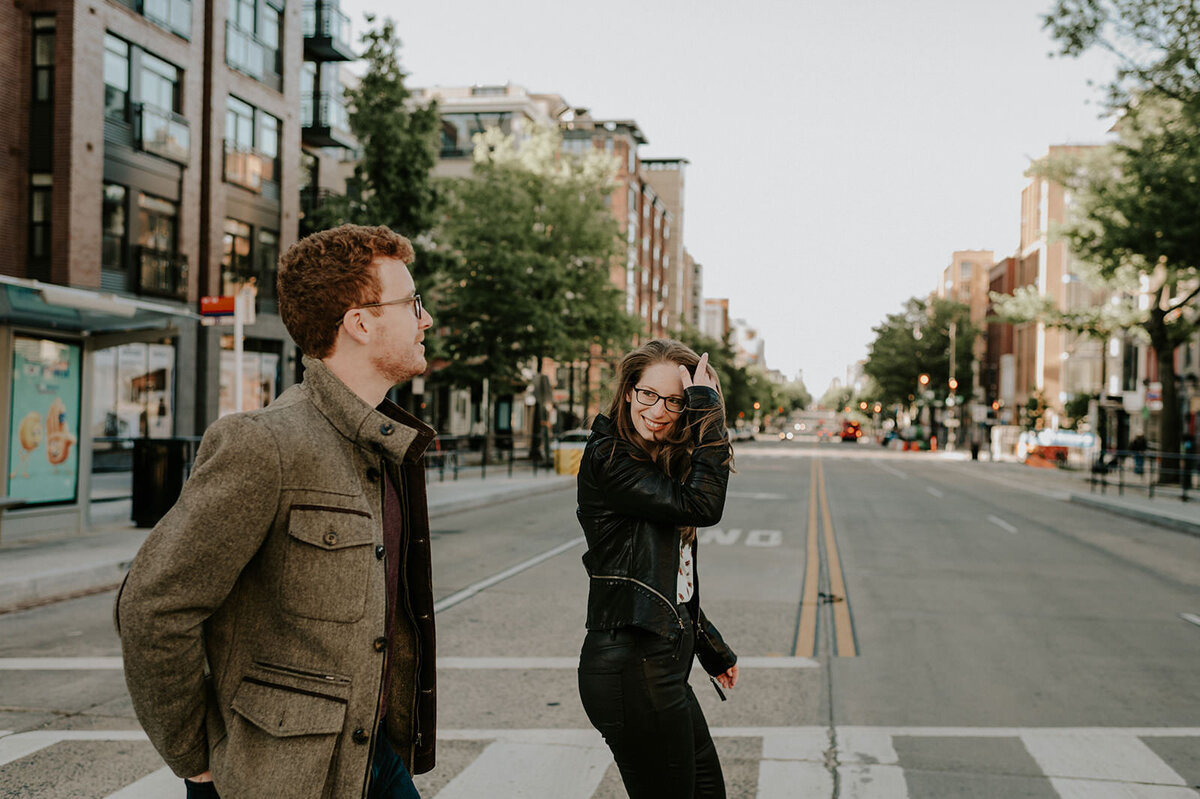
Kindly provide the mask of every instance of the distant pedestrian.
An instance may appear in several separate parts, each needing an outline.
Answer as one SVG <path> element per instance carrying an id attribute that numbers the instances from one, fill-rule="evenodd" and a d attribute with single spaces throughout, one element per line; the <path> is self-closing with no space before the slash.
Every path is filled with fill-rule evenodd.
<path id="1" fill-rule="evenodd" d="M 344 226 L 307 237 L 290 248 L 279 261 L 279 314 L 304 355 L 305 377 L 264 409 L 225 416 L 208 428 L 180 500 L 149 535 L 118 594 L 116 612 L 128 685 L 138 719 L 169 767 L 186 781 L 188 797 L 321 799 L 418 797 L 410 775 L 434 767 L 434 632 L 428 521 L 422 455 L 435 432 L 384 398 L 390 387 L 425 371 L 424 334 L 431 324 L 407 266 L 415 258 L 410 242 L 385 227 Z"/>
<path id="2" fill-rule="evenodd" d="M 1147 442 L 1144 436 L 1139 433 L 1131 442 L 1129 446 L 1130 450 L 1133 454 L 1135 474 L 1140 475 L 1144 474 L 1144 466 L 1145 454 L 1147 450 Z"/>
<path id="3" fill-rule="evenodd" d="M 717 524 L 723 512 L 731 458 L 718 380 L 707 359 L 676 341 L 654 340 L 627 354 L 619 366 L 615 395 L 606 415 L 598 415 L 583 455 L 578 482 L 578 516 L 589 546 L 582 559 L 590 579 L 585 641 L 580 655 L 579 689 L 586 713 L 612 750 L 628 795 L 635 799 L 711 799 L 725 796 L 723 774 L 705 719 L 688 681 L 694 654 L 716 684 L 732 690 L 738 679 L 737 658 L 700 608 L 695 528 Z"/>

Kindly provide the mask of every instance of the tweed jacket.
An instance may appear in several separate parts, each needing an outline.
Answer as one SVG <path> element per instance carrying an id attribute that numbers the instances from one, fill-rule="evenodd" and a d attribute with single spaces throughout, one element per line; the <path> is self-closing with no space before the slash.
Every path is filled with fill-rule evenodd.
<path id="1" fill-rule="evenodd" d="M 115 616 L 122 644 L 127 684 L 140 722 L 169 767 L 182 778 L 210 770 L 222 799 L 358 797 L 365 794 L 380 712 L 384 669 L 390 670 L 385 733 L 413 774 L 433 768 L 435 661 L 429 532 L 422 455 L 435 432 L 388 401 L 371 409 L 319 360 L 305 358 L 306 376 L 265 409 L 223 417 L 208 428 L 180 499 L 149 535 L 133 562 L 116 601 Z M 385 469 L 395 482 L 403 508 L 403 559 L 391 641 L 387 638 L 386 559 L 381 526 Z"/>

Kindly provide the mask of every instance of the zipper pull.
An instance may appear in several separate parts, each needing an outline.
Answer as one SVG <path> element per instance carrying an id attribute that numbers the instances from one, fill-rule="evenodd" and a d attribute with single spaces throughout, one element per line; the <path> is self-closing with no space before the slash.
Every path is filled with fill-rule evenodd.
<path id="1" fill-rule="evenodd" d="M 725 693 L 722 690 L 718 682 L 714 678 L 710 676 L 710 681 L 719 697 L 722 702 L 727 701 Z"/>

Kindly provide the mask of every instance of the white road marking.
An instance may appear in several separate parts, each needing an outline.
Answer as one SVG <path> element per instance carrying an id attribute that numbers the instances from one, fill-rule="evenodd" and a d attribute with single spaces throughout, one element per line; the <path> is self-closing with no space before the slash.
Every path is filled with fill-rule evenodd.
<path id="1" fill-rule="evenodd" d="M 727 545 L 732 545 L 736 543 L 741 534 L 742 530 L 738 528 L 732 528 L 725 530 L 721 528 L 713 527 L 698 531 L 697 538 L 698 543 L 704 545 L 712 544 Z"/>
<path id="2" fill-rule="evenodd" d="M 1065 501 L 1070 499 L 1071 493 L 1067 491 L 1039 488 L 1033 484 L 989 474 L 978 469 L 956 470 L 956 474 L 962 474 L 972 477 L 1002 484 L 1022 492 L 1037 494 L 1050 499 Z"/>
<path id="3" fill-rule="evenodd" d="M 184 791 L 181 779 L 174 774 L 169 767 L 164 767 L 109 795 L 103 799 L 160 799 L 167 796 L 177 796 Z"/>
<path id="4" fill-rule="evenodd" d="M 901 479 L 908 479 L 908 475 L 898 469 L 895 468 L 876 460 L 869 461 L 878 468 L 895 476 Z"/>
<path id="5" fill-rule="evenodd" d="M 1138 738 L 1130 736 L 1119 737 L 1086 731 L 1027 731 L 1019 737 L 1041 770 L 1064 799 L 1083 797 L 1090 799 L 1119 799 L 1130 796 L 1126 783 L 1141 783 L 1137 796 L 1149 799 L 1166 799 L 1178 796 L 1193 799 L 1198 795 L 1189 790 L 1179 791 L 1150 790 L 1150 786 L 1186 786 L 1186 782 Z"/>
<path id="6" fill-rule="evenodd" d="M 1200 616 L 1190 613 L 1182 612 L 1178 614 L 1180 618 L 1194 625 L 1200 626 Z"/>
<path id="7" fill-rule="evenodd" d="M 840 790 L 838 795 L 850 799 L 910 799 L 902 767 L 891 765 L 874 765 L 854 764 L 838 768 Z"/>
<path id="8" fill-rule="evenodd" d="M 759 765 L 758 784 L 756 799 L 793 799 L 801 797 L 833 796 L 833 777 L 829 769 L 822 762 L 770 760 L 762 759 Z"/>
<path id="9" fill-rule="evenodd" d="M 771 493 L 739 492 L 727 492 L 727 498 L 749 499 L 756 500 L 783 500 L 792 498 L 785 494 Z"/>
<path id="10" fill-rule="evenodd" d="M 600 741 L 598 746 L 558 745 L 553 747 L 524 743 L 495 742 L 489 745 L 467 768 L 460 772 L 436 795 L 434 799 L 477 799 L 481 797 L 500 799 L 517 799 L 521 797 L 555 797 L 559 799 L 588 799 L 595 791 L 612 761 L 610 750 Z"/>
<path id="11" fill-rule="evenodd" d="M 927 486 L 926 491 L 930 494 L 935 497 L 940 498 L 944 497 L 943 492 L 936 488 L 931 486 Z"/>
<path id="12" fill-rule="evenodd" d="M 778 547 L 782 542 L 782 532 L 778 530 L 751 530 L 747 535 L 745 541 L 745 546 L 762 547 Z"/>
<path id="13" fill-rule="evenodd" d="M 435 613 L 443 611 L 472 597 L 484 590 L 540 563 L 577 546 L 586 541 L 582 535 L 525 561 L 469 586 L 436 602 L 434 606 Z"/>
<path id="14" fill-rule="evenodd" d="M 61 741 L 148 741 L 146 734 L 140 730 L 40 730 L 31 732 L 17 733 L 0 738 L 0 767 Z"/>
<path id="15" fill-rule="evenodd" d="M 1014 534 L 1018 532 L 1017 528 L 999 517 L 992 515 L 987 516 L 987 521 L 999 527 L 1009 533 Z"/>

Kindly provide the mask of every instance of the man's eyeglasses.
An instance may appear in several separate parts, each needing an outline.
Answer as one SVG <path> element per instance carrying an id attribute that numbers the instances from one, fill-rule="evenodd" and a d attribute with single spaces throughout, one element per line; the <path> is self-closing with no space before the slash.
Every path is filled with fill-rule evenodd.
<path id="1" fill-rule="evenodd" d="M 675 396 L 663 396 L 654 391 L 645 388 L 635 387 L 634 394 L 640 404 L 647 406 L 654 406 L 661 399 L 664 403 L 665 408 L 672 413 L 679 413 L 685 409 L 686 405 L 686 398 Z"/>
<path id="2" fill-rule="evenodd" d="M 423 315 L 423 306 L 420 294 L 415 294 L 409 297 L 388 301 L 360 305 L 348 308 L 346 312 L 350 310 L 361 309 L 376 307 L 381 307 L 400 304 L 413 303 L 414 313 L 419 321 Z"/>

